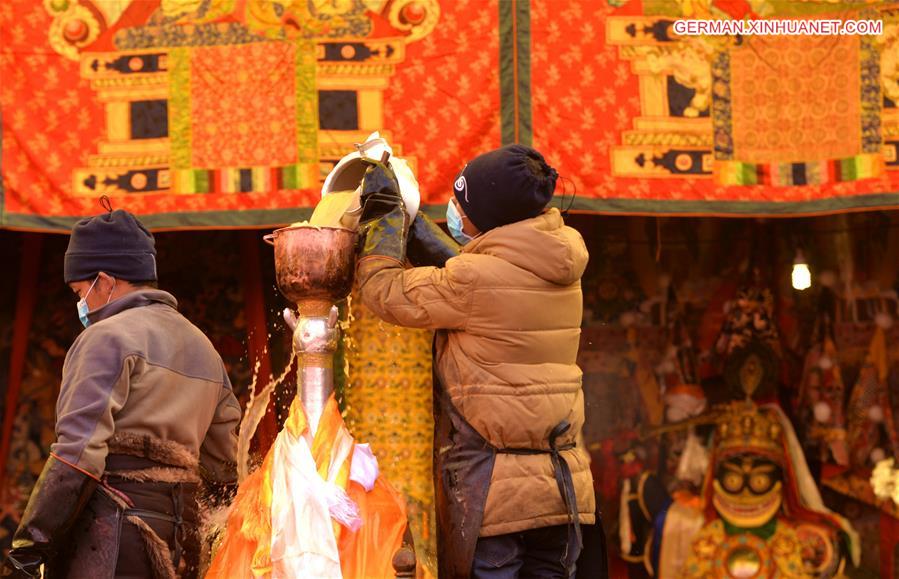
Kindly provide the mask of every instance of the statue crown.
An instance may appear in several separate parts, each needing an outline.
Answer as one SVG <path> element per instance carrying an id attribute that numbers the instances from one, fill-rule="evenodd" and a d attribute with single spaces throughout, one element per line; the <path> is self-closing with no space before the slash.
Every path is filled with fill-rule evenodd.
<path id="1" fill-rule="evenodd" d="M 758 408 L 751 400 L 733 402 L 727 407 L 718 423 L 716 434 L 718 451 L 743 452 L 760 452 L 766 454 L 783 455 L 783 428 L 774 412 Z"/>

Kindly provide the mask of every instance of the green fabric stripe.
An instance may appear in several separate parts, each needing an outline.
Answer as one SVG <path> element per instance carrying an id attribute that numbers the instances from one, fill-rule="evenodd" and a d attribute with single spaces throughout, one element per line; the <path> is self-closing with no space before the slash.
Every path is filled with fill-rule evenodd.
<path id="1" fill-rule="evenodd" d="M 605 199 L 576 197 L 571 207 L 571 211 L 613 215 L 668 215 L 733 217 L 758 216 L 783 217 L 799 215 L 810 215 L 848 211 L 859 211 L 877 209 L 899 209 L 899 193 L 882 193 L 802 202 L 750 202 L 728 201 L 697 201 L 634 199 Z M 442 205 L 426 205 L 421 208 L 428 216 L 434 219 L 445 220 L 446 206 Z M 555 197 L 550 206 L 559 208 L 561 203 L 567 208 L 571 198 Z"/>
<path id="2" fill-rule="evenodd" d="M 757 170 L 755 165 L 751 164 L 740 164 L 740 172 L 739 183 L 742 185 L 754 185 L 757 181 Z"/>
<path id="3" fill-rule="evenodd" d="M 6 197 L 4 181 L 1 175 L 5 173 L 3 167 L 3 135 L 4 131 L 2 130 L 3 124 L 3 111 L 1 106 L 0 109 L 0 230 L 6 224 L 5 205 L 5 195 Z"/>
<path id="4" fill-rule="evenodd" d="M 307 39 L 296 40 L 295 71 L 296 101 L 297 163 L 318 163 L 319 158 L 317 141 L 319 126 L 316 80 L 316 45 L 315 41 Z"/>
<path id="5" fill-rule="evenodd" d="M 297 178 L 297 165 L 290 165 L 282 168 L 283 189 L 288 190 L 298 189 Z"/>
<path id="6" fill-rule="evenodd" d="M 899 193 L 882 193 L 877 194 L 832 198 L 801 202 L 767 202 L 654 200 L 642 199 L 616 199 L 576 198 L 571 210 L 594 212 L 608 214 L 673 214 L 732 217 L 751 215 L 785 216 L 871 209 L 876 208 L 899 208 Z M 559 200 L 553 200 L 553 206 L 559 207 Z M 567 208 L 568 202 L 567 198 L 564 204 Z"/>
<path id="7" fill-rule="evenodd" d="M 208 193 L 210 190 L 210 175 L 208 170 L 196 170 L 194 173 L 194 185 L 196 193 Z"/>
<path id="8" fill-rule="evenodd" d="M 882 148 L 882 118 L 881 55 L 876 37 L 863 35 L 860 39 L 860 58 L 861 82 L 860 90 L 862 153 L 880 154 Z"/>
<path id="9" fill-rule="evenodd" d="M 531 86 L 531 67 L 530 52 L 531 36 L 530 13 L 530 0 L 517 0 L 517 30 L 518 36 L 517 40 L 518 46 L 518 91 L 519 105 L 518 109 L 519 139 L 520 143 L 528 146 L 532 145 Z"/>
<path id="10" fill-rule="evenodd" d="M 715 90 L 715 98 L 712 99 L 711 118 L 715 135 L 720 138 L 715 138 L 714 152 L 716 160 L 733 160 L 733 153 L 732 106 L 730 89 L 731 77 L 730 54 L 728 50 L 721 50 L 712 63 L 712 79 Z"/>
<path id="11" fill-rule="evenodd" d="M 255 229 L 277 228 L 311 217 L 312 208 L 289 208 L 287 209 L 253 209 L 234 211 L 221 211 L 170 213 L 163 213 L 138 216 L 142 223 L 149 228 L 155 230 L 178 229 L 230 229 L 234 228 Z M 6 226 L 11 229 L 25 229 L 52 232 L 68 233 L 74 224 L 85 216 L 63 217 L 50 217 L 25 214 L 8 214 L 8 222 Z"/>
<path id="12" fill-rule="evenodd" d="M 515 143 L 514 83 L 513 56 L 513 27 L 512 0 L 499 0 L 499 18 L 500 52 L 499 58 L 501 125 L 501 137 L 503 145 Z"/>
<path id="13" fill-rule="evenodd" d="M 844 181 L 852 181 L 858 179 L 858 169 L 855 158 L 847 158 L 841 160 L 841 173 Z"/>
<path id="14" fill-rule="evenodd" d="M 600 199 L 576 197 L 571 207 L 572 211 L 612 215 L 666 215 L 736 217 L 760 215 L 778 217 L 876 209 L 899 209 L 899 193 L 883 193 L 803 202 L 752 202 L 664 201 L 640 199 Z M 148 227 L 155 230 L 176 229 L 219 229 L 238 228 L 253 229 L 276 228 L 311 216 L 312 208 L 291 208 L 289 209 L 165 213 L 140 216 L 141 221 Z M 50 217 L 25 214 L 9 213 L 6 217 L 5 227 L 12 229 L 24 229 L 68 233 L 73 225 L 84 216 L 64 217 Z M 445 220 L 446 204 L 422 205 L 422 211 L 434 219 Z M 568 206 L 570 199 L 557 197 L 552 202 L 552 207 Z"/>
<path id="15" fill-rule="evenodd" d="M 169 94 L 168 105 L 169 131 L 172 165 L 172 169 L 189 169 L 192 164 L 191 137 L 190 85 L 191 65 L 191 48 L 172 48 L 169 52 Z"/>

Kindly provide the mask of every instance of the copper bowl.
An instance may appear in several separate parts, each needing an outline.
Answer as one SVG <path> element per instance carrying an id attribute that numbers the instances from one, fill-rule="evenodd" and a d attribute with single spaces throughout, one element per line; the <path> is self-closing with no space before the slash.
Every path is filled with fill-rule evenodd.
<path id="1" fill-rule="evenodd" d="M 264 236 L 265 241 L 274 246 L 277 284 L 284 297 L 295 303 L 307 300 L 326 300 L 333 303 L 346 297 L 352 290 L 355 268 L 355 248 L 357 236 L 356 232 L 348 229 L 323 227 L 288 227 L 276 230 L 271 234 Z"/>

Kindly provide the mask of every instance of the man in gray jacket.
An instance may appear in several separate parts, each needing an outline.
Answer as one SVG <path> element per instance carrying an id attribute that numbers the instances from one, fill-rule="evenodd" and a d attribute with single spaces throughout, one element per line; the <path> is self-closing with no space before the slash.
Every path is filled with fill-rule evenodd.
<path id="1" fill-rule="evenodd" d="M 81 221 L 74 227 L 65 257 L 64 279 L 79 298 L 77 312 L 85 328 L 66 355 L 56 415 L 56 441 L 29 500 L 1 576 L 38 577 L 42 564 L 48 577 L 190 577 L 198 574 L 199 547 L 197 495 L 201 482 L 223 493 L 236 481 L 236 430 L 241 414 L 221 358 L 203 333 L 178 312 L 175 297 L 156 288 L 155 239 L 132 214 L 119 209 Z"/>

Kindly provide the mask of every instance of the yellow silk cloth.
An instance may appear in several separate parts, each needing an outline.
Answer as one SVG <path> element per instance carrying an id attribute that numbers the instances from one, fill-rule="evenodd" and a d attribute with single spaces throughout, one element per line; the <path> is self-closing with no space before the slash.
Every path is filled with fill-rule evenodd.
<path id="1" fill-rule="evenodd" d="M 333 395 L 327 404 L 311 446 L 312 455 L 320 477 L 342 487 L 356 506 L 363 525 L 355 532 L 332 521 L 329 530 L 310 524 L 303 528 L 304 521 L 296 521 L 305 532 L 318 534 L 328 532 L 334 533 L 339 554 L 341 577 L 348 579 L 373 579 L 393 576 L 392 557 L 401 544 L 407 521 L 405 501 L 382 476 L 378 476 L 371 491 L 367 492 L 360 484 L 349 479 L 353 453 L 340 448 L 347 440 L 354 445 L 345 425 Z M 272 503 L 284 502 L 273 496 L 276 448 L 273 444 L 261 466 L 241 484 L 228 519 L 225 535 L 206 576 L 213 579 L 252 578 L 261 577 L 275 579 L 288 576 L 272 562 Z M 295 398 L 281 434 L 289 433 L 294 439 L 306 435 L 308 428 L 302 405 Z"/>
<path id="2" fill-rule="evenodd" d="M 323 197 L 316 206 L 309 221 L 292 222 L 291 227 L 303 226 L 326 227 L 342 227 L 353 230 L 357 229 L 360 213 L 361 215 L 360 194 L 358 190 L 350 191 L 331 192 Z"/>

